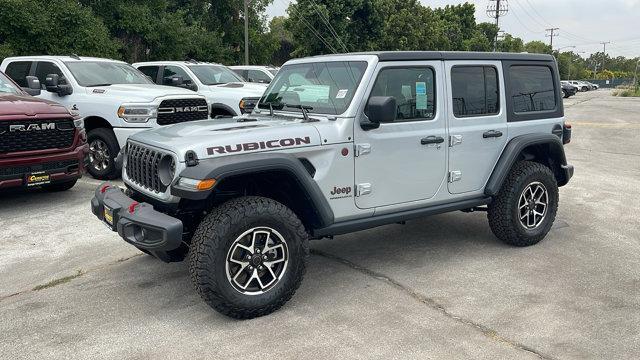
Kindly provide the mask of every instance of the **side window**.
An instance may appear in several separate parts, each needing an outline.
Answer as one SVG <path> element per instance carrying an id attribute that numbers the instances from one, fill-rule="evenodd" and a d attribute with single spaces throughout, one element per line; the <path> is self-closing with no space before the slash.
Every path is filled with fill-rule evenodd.
<path id="1" fill-rule="evenodd" d="M 18 61 L 16 62 L 11 62 L 7 67 L 5 73 L 21 87 L 26 87 L 28 86 L 26 78 L 29 74 L 32 63 L 31 61 Z"/>
<path id="2" fill-rule="evenodd" d="M 182 68 L 175 66 L 169 66 L 164 66 L 163 77 L 163 85 L 171 85 L 171 79 L 174 77 L 183 77 L 183 84 L 188 84 L 193 82 L 191 78 Z"/>
<path id="3" fill-rule="evenodd" d="M 452 98 L 452 104 L 454 116 L 459 117 L 492 115 L 499 113 L 499 100 L 497 71 L 494 67 L 488 66 L 454 66 L 451 70 Z"/>
<path id="4" fill-rule="evenodd" d="M 242 69 L 232 69 L 235 73 L 241 77 L 246 80 L 247 78 L 247 71 Z"/>
<path id="5" fill-rule="evenodd" d="M 406 121 L 427 120 L 433 119 L 435 115 L 435 89 L 434 72 L 432 68 L 428 67 L 410 67 L 408 68 L 386 68 L 380 71 L 370 96 L 390 96 L 396 99 L 396 122 Z"/>
<path id="6" fill-rule="evenodd" d="M 55 74 L 59 75 L 59 84 L 67 84 L 63 74 L 58 66 L 53 63 L 41 61 L 37 63 L 35 75 L 39 80 L 42 86 L 45 87 L 45 79 L 48 74 Z"/>
<path id="7" fill-rule="evenodd" d="M 247 80 L 251 82 L 268 83 L 271 81 L 270 77 L 261 71 L 259 70 L 248 70 Z"/>
<path id="8" fill-rule="evenodd" d="M 548 111 L 556 109 L 556 97 L 553 78 L 551 68 L 547 66 L 523 65 L 515 65 L 510 67 L 510 93 L 514 113 L 523 113 L 541 111 Z"/>
<path id="9" fill-rule="evenodd" d="M 139 70 L 146 75 L 151 78 L 151 79 L 155 84 L 157 81 L 157 77 L 159 69 L 159 66 L 143 66 L 138 68 L 138 70 Z"/>

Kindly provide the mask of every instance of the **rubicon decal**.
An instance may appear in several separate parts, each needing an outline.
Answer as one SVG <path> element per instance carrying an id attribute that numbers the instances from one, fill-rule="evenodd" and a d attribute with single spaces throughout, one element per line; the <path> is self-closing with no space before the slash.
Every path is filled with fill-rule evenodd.
<path id="1" fill-rule="evenodd" d="M 216 146 L 208 147 L 207 150 L 208 155 L 223 154 L 264 149 L 271 149 L 296 146 L 308 144 L 311 144 L 311 140 L 309 136 L 304 137 L 288 138 L 256 142 L 251 142 L 239 144 L 220 146 Z"/>

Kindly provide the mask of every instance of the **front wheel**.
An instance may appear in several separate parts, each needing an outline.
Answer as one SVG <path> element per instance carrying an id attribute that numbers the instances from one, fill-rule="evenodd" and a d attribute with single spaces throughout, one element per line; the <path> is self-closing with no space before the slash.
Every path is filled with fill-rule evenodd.
<path id="1" fill-rule="evenodd" d="M 559 197 L 557 183 L 554 175 L 548 167 L 542 164 L 530 161 L 520 161 L 514 165 L 498 194 L 488 208 L 488 218 L 490 226 L 494 234 L 505 243 L 516 246 L 528 246 L 536 244 L 543 239 L 550 230 L 554 222 L 558 206 Z"/>
<path id="2" fill-rule="evenodd" d="M 279 308 L 291 298 L 301 283 L 305 270 L 308 254 L 307 233 L 302 223 L 292 211 L 282 204 L 271 199 L 251 196 L 234 199 L 219 206 L 203 219 L 194 234 L 189 253 L 189 271 L 197 291 L 207 304 L 219 312 L 234 318 L 245 319 L 257 317 L 271 313 Z"/>
<path id="3" fill-rule="evenodd" d="M 119 170 L 115 161 L 119 151 L 119 146 L 115 135 L 111 129 L 103 128 L 99 128 L 89 131 L 87 137 L 87 141 L 89 145 L 89 152 L 88 156 L 89 160 L 86 171 L 96 179 L 105 180 L 113 179 L 119 176 Z"/>

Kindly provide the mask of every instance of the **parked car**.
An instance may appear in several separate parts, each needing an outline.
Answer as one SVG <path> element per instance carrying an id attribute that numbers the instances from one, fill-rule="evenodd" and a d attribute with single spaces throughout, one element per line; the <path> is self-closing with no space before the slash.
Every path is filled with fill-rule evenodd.
<path id="1" fill-rule="evenodd" d="M 577 87 L 580 92 L 584 92 L 588 91 L 592 89 L 590 85 L 582 81 L 574 80 L 569 80 L 569 83 Z"/>
<path id="2" fill-rule="evenodd" d="M 587 83 L 590 86 L 592 90 L 596 90 L 599 88 L 599 84 L 598 86 L 597 84 L 586 81 L 583 82 Z"/>
<path id="3" fill-rule="evenodd" d="M 578 87 L 572 84 L 571 84 L 567 81 L 561 81 L 561 85 L 563 93 L 563 98 L 568 98 L 574 95 L 578 92 Z"/>
<path id="4" fill-rule="evenodd" d="M 151 128 L 186 121 L 207 119 L 209 115 L 206 99 L 190 90 L 156 85 L 138 70 L 125 62 L 107 59 L 75 56 L 25 56 L 5 58 L 1 65 L 0 69 L 21 86 L 26 86 L 28 75 L 37 77 L 45 90 L 38 97 L 58 102 L 68 108 L 78 112 L 83 119 L 88 138 L 89 148 L 89 162 L 86 170 L 94 177 L 100 179 L 109 179 L 117 177 L 121 172 L 115 160 L 121 147 L 130 135 Z"/>
<path id="5" fill-rule="evenodd" d="M 227 67 L 221 64 L 192 61 L 162 61 L 134 63 L 133 65 L 152 79 L 157 84 L 188 88 L 206 97 L 209 104 L 211 117 L 222 116 L 234 116 L 251 112 L 267 86 L 263 84 L 256 84 L 247 82 Z"/>
<path id="6" fill-rule="evenodd" d="M 93 214 L 127 242 L 167 262 L 188 259 L 191 279 L 202 298 L 214 309 L 234 318 L 252 318 L 276 311 L 292 297 L 303 279 L 309 251 L 308 240 L 348 233 L 449 211 L 487 211 L 489 226 L 497 238 L 513 246 L 529 246 L 540 242 L 552 228 L 559 202 L 559 189 L 573 176 L 573 167 L 566 162 L 564 147 L 571 139 L 570 125 L 565 124 L 562 97 L 555 57 L 538 54 L 452 52 L 380 52 L 320 56 L 291 60 L 282 67 L 252 114 L 233 119 L 180 124 L 131 136 L 125 149 L 123 177 L 127 192 L 108 182 L 97 187 L 91 205 Z M 160 159 L 149 168 L 144 159 Z"/>
<path id="7" fill-rule="evenodd" d="M 245 79 L 250 82 L 263 83 L 267 84 L 271 82 L 277 73 L 279 68 L 268 66 L 261 66 L 241 65 L 236 66 L 229 66 L 232 70 Z"/>
<path id="8" fill-rule="evenodd" d="M 88 149 L 86 142 L 86 134 L 79 116 L 71 114 L 66 108 L 52 101 L 35 98 L 29 94 L 36 95 L 40 93 L 40 83 L 36 77 L 30 76 L 26 78 L 27 84 L 26 89 L 22 89 L 0 71 L 0 190 L 11 188 L 43 188 L 50 191 L 63 191 L 72 188 L 84 172 L 84 162 Z"/>

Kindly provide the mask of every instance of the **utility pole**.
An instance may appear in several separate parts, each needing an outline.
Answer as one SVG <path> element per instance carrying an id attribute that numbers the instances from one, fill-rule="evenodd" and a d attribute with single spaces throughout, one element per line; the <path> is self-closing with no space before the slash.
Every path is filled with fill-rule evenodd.
<path id="1" fill-rule="evenodd" d="M 244 0 L 244 31 L 245 45 L 245 65 L 249 65 L 249 15 L 248 10 L 249 0 Z"/>
<path id="2" fill-rule="evenodd" d="M 494 40 L 494 52 L 497 51 L 497 43 L 500 31 L 499 22 L 499 18 L 506 15 L 508 11 L 508 4 L 507 0 L 489 0 L 486 10 L 486 14 L 491 18 L 495 19 L 495 23 L 498 31 Z"/>
<path id="3" fill-rule="evenodd" d="M 636 65 L 634 75 L 633 85 L 636 92 L 637 92 L 639 87 L 637 75 L 638 73 L 638 66 L 640 63 L 640 59 L 638 59 Z"/>
<path id="4" fill-rule="evenodd" d="M 606 51 L 606 45 L 610 43 L 609 41 L 605 42 L 601 42 L 601 43 L 603 46 L 603 58 L 602 63 L 601 70 L 603 70 L 605 69 Z"/>
<path id="5" fill-rule="evenodd" d="M 554 33 L 554 32 L 560 29 L 558 28 L 549 28 L 544 30 L 550 32 L 550 33 L 545 35 L 546 37 L 550 37 L 550 45 L 553 50 L 553 40 L 554 36 L 558 36 L 560 34 Z"/>

